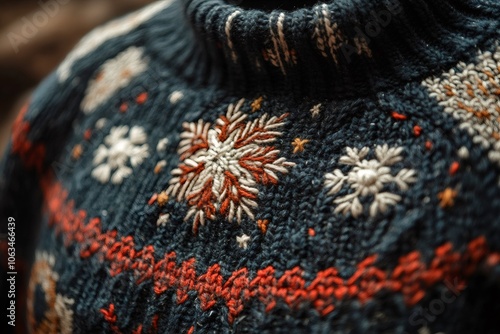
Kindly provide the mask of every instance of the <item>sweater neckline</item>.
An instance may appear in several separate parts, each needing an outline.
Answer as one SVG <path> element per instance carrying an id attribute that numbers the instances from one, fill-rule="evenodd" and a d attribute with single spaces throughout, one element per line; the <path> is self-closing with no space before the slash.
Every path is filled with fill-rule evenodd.
<path id="1" fill-rule="evenodd" d="M 428 76 L 440 69 L 455 64 L 462 55 L 473 52 L 478 45 L 497 34 L 499 27 L 500 3 L 494 0 L 336 0 L 290 11 L 277 10 L 267 11 L 241 8 L 229 1 L 219 0 L 182 0 L 185 13 L 196 36 L 198 51 L 205 55 L 201 59 L 211 67 L 210 81 L 216 81 L 236 93 L 292 92 L 301 95 L 315 95 L 344 98 L 370 94 Z"/>

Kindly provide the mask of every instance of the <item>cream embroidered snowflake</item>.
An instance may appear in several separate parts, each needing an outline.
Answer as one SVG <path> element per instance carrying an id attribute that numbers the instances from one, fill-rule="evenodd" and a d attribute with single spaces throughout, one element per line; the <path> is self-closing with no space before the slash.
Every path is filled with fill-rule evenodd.
<path id="1" fill-rule="evenodd" d="M 252 121 L 247 121 L 248 115 L 240 111 L 245 100 L 240 100 L 236 106 L 230 105 L 226 114 L 219 117 L 214 125 L 201 120 L 196 123 L 183 123 L 184 129 L 178 149 L 181 161 L 180 166 L 172 171 L 172 177 L 167 192 L 176 198 L 177 202 L 187 201 L 189 208 L 185 220 L 193 219 L 193 231 L 197 232 L 198 224 L 204 225 L 206 219 L 214 219 L 217 213 L 226 216 L 229 221 L 236 219 L 240 223 L 244 214 L 254 220 L 253 209 L 257 207 L 258 184 L 269 185 L 278 183 L 278 173 L 284 174 L 295 164 L 279 157 L 279 151 L 272 144 L 281 133 L 277 130 L 283 126 L 286 114 L 276 117 L 270 117 L 266 114 Z"/>
<path id="2" fill-rule="evenodd" d="M 133 13 L 112 21 L 95 29 L 82 39 L 75 48 L 58 68 L 57 72 L 60 83 L 66 80 L 70 77 L 73 64 L 82 58 L 94 51 L 108 40 L 125 34 L 131 31 L 167 7 L 172 3 L 172 0 L 164 0 L 160 1 L 156 1 L 140 10 Z"/>
<path id="3" fill-rule="evenodd" d="M 57 333 L 68 334 L 72 333 L 73 325 L 73 312 L 72 308 L 74 300 L 56 292 L 56 289 L 59 278 L 58 273 L 53 270 L 55 259 L 53 255 L 42 252 L 37 252 L 31 273 L 28 289 L 27 305 L 29 325 L 32 333 Z M 35 313 L 35 302 L 41 302 L 36 300 L 36 292 L 38 286 L 44 297 L 44 311 L 41 317 Z M 41 304 L 36 307 L 43 306 Z"/>
<path id="4" fill-rule="evenodd" d="M 391 167 L 401 160 L 402 147 L 395 147 L 391 148 L 386 145 L 375 147 L 375 155 L 376 159 L 367 160 L 365 159 L 370 152 L 369 148 L 365 147 L 361 149 L 346 147 L 347 155 L 342 156 L 339 161 L 343 165 L 354 166 L 346 176 L 340 169 L 325 175 L 325 187 L 330 189 L 327 195 L 337 195 L 343 188 L 346 182 L 350 190 L 348 194 L 334 199 L 334 204 L 336 204 L 335 212 L 346 214 L 350 213 L 356 218 L 364 212 L 364 207 L 360 200 L 363 197 L 373 197 L 372 202 L 369 208 L 369 213 L 371 217 L 375 217 L 379 213 L 384 213 L 388 207 L 394 205 L 401 200 L 401 196 L 390 192 L 383 191 L 386 186 L 391 183 L 395 183 L 402 191 L 408 190 L 410 183 L 416 182 L 415 171 L 411 169 L 402 169 L 394 176 Z"/>
<path id="5" fill-rule="evenodd" d="M 115 93 L 129 84 L 133 78 L 144 72 L 147 68 L 147 62 L 144 57 L 144 52 L 143 48 L 131 47 L 119 54 L 114 58 L 106 61 L 99 69 L 94 79 L 89 82 L 86 92 L 81 104 L 82 109 L 86 114 L 91 113 L 99 106 L 105 102 Z"/>
<path id="6" fill-rule="evenodd" d="M 497 42 L 496 49 L 492 52 L 479 52 L 475 62 L 468 64 L 462 62 L 455 68 L 439 76 L 426 79 L 422 84 L 429 90 L 431 97 L 435 98 L 444 109 L 444 111 L 460 122 L 460 128 L 466 130 L 474 143 L 480 145 L 488 151 L 488 156 L 490 160 L 500 166 L 500 46 Z"/>
<path id="7" fill-rule="evenodd" d="M 127 165 L 134 167 L 140 165 L 149 155 L 149 148 L 147 143 L 146 145 L 147 136 L 143 128 L 138 126 L 134 126 L 129 130 L 129 126 L 120 126 L 111 128 L 109 135 L 104 139 L 105 145 L 101 144 L 94 153 L 93 163 L 95 167 L 92 172 L 92 176 L 103 184 L 109 182 L 110 179 L 113 184 L 119 184 L 132 173 L 132 168 Z"/>

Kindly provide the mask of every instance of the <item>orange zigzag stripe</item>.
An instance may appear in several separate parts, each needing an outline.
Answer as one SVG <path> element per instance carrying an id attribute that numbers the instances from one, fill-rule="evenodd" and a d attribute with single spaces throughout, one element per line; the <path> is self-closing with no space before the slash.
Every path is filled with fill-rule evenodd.
<path id="1" fill-rule="evenodd" d="M 85 211 L 75 209 L 73 200 L 67 200 L 67 192 L 60 184 L 44 181 L 42 185 L 46 196 L 51 223 L 56 233 L 61 234 L 66 245 L 77 243 L 81 246 L 80 256 L 85 259 L 95 255 L 110 265 L 109 271 L 112 276 L 125 272 L 132 272 L 138 284 L 147 280 L 153 280 L 155 293 L 161 294 L 170 289 L 176 289 L 177 303 L 182 304 L 189 298 L 188 292 L 196 291 L 203 310 L 208 310 L 221 300 L 225 303 L 229 312 L 228 320 L 231 324 L 244 308 L 245 302 L 256 297 L 266 306 L 266 311 L 273 309 L 279 299 L 293 308 L 305 303 L 312 306 L 323 316 L 333 311 L 337 301 L 348 299 L 358 299 L 362 304 L 384 289 L 402 294 L 407 305 L 412 306 L 419 302 L 426 294 L 426 289 L 436 284 L 446 282 L 457 282 L 458 290 L 465 289 L 466 279 L 482 266 L 490 267 L 500 263 L 500 253 L 489 253 L 485 237 L 479 237 L 471 241 L 462 253 L 454 251 L 451 243 L 446 243 L 435 250 L 435 255 L 429 264 L 424 263 L 419 252 L 415 251 L 400 257 L 399 262 L 391 272 L 375 266 L 376 255 L 369 256 L 359 264 L 354 274 L 348 279 L 342 278 L 335 268 L 329 268 L 318 272 L 312 282 L 307 283 L 303 277 L 303 271 L 299 266 L 288 270 L 280 277 L 276 276 L 275 269 L 271 266 L 258 270 L 252 279 L 246 267 L 236 270 L 226 279 L 221 275 L 219 264 L 214 264 L 208 268 L 206 272 L 198 275 L 195 268 L 196 259 L 192 258 L 178 264 L 175 251 L 168 253 L 159 261 L 154 258 L 155 248 L 150 244 L 137 251 L 133 236 L 118 236 L 116 231 L 102 231 L 99 218 L 91 218 L 86 225 L 87 215 Z"/>

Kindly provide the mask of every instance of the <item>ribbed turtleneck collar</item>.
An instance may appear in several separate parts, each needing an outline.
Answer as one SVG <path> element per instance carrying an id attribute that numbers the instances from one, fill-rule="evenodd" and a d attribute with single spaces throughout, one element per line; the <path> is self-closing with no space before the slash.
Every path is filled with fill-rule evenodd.
<path id="1" fill-rule="evenodd" d="M 498 33 L 500 24 L 500 3 L 496 0 L 337 0 L 291 11 L 280 10 L 264 11 L 253 9 L 244 9 L 225 0 L 182 0 L 185 12 L 205 53 L 205 59 L 214 70 L 210 71 L 219 82 L 239 93 L 281 91 L 336 97 L 346 97 L 368 94 L 429 75 L 439 69 L 454 64 L 460 56 L 473 51 L 478 44 Z"/>

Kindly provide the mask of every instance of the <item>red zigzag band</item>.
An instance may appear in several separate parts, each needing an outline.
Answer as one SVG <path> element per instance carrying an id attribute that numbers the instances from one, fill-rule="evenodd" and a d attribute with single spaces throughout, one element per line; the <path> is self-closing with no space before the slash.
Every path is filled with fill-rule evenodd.
<path id="1" fill-rule="evenodd" d="M 176 290 L 178 304 L 183 304 L 189 297 L 188 292 L 196 291 L 203 310 L 208 310 L 220 301 L 225 303 L 229 312 L 228 320 L 231 324 L 244 308 L 246 301 L 257 297 L 265 306 L 267 311 L 273 309 L 279 299 L 292 308 L 302 304 L 309 304 L 324 316 L 334 310 L 336 302 L 347 299 L 357 299 L 362 303 L 372 298 L 383 289 L 403 294 L 406 305 L 413 306 L 425 296 L 427 288 L 439 283 L 448 282 L 458 282 L 458 290 L 464 290 L 466 279 L 482 266 L 490 267 L 500 263 L 500 253 L 489 253 L 485 237 L 479 237 L 471 241 L 462 253 L 455 252 L 451 243 L 447 243 L 437 248 L 434 257 L 429 264 L 424 263 L 419 252 L 415 251 L 401 257 L 397 266 L 391 271 L 384 270 L 375 265 L 377 255 L 370 256 L 358 264 L 356 272 L 348 279 L 343 279 L 335 268 L 329 268 L 318 272 L 315 278 L 309 284 L 304 280 L 301 267 L 296 267 L 286 271 L 281 277 L 277 277 L 272 266 L 261 269 L 252 278 L 246 268 L 237 269 L 226 279 L 221 275 L 219 264 L 214 264 L 199 276 L 196 271 L 196 259 L 192 258 L 178 264 L 175 252 L 167 253 L 159 262 L 154 259 L 155 248 L 150 244 L 137 251 L 133 236 L 119 237 L 116 231 L 102 231 L 99 218 L 91 218 L 86 225 L 87 215 L 85 211 L 75 209 L 73 200 L 67 200 L 67 193 L 60 184 L 44 181 L 43 187 L 47 201 L 51 224 L 57 233 L 62 235 L 65 244 L 80 243 L 82 259 L 96 256 L 109 263 L 109 271 L 112 276 L 125 272 L 132 272 L 138 284 L 147 280 L 153 280 L 155 293 L 161 294 L 170 289 Z"/>

